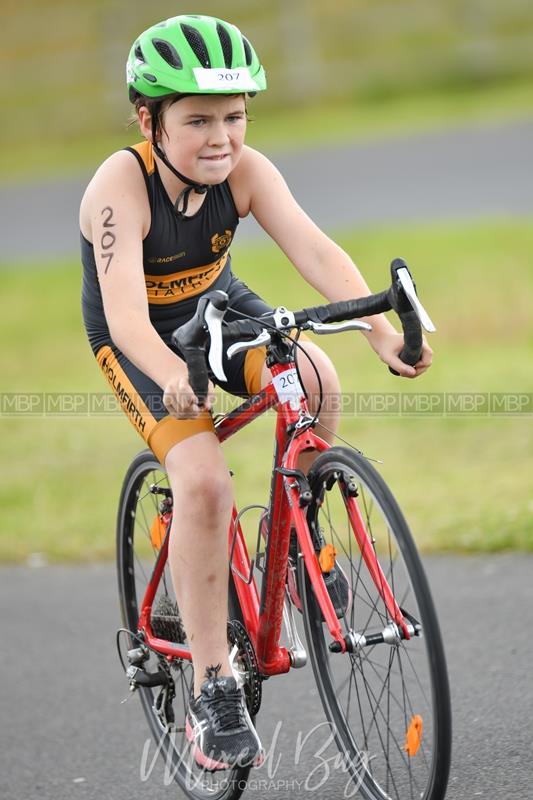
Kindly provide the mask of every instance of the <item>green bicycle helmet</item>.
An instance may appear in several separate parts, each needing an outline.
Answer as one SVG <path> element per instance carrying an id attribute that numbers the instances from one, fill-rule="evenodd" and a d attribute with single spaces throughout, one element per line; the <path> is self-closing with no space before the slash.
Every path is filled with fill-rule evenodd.
<path id="1" fill-rule="evenodd" d="M 130 101 L 134 102 L 140 96 L 157 99 L 176 93 L 191 94 L 218 94 L 255 93 L 267 89 L 265 72 L 251 44 L 235 25 L 210 16 L 181 15 L 166 20 L 149 28 L 138 37 L 131 48 L 127 63 L 127 79 Z"/>

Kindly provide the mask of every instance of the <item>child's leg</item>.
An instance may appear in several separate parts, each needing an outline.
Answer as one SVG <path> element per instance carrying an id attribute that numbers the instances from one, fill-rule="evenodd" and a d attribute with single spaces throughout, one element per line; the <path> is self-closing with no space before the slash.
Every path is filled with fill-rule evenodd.
<path id="1" fill-rule="evenodd" d="M 169 562 L 177 600 L 193 659 L 195 696 L 199 695 L 207 667 L 221 665 L 219 676 L 232 675 L 228 657 L 227 628 L 228 598 L 228 532 L 233 502 L 233 494 L 230 475 L 224 460 L 219 443 L 214 433 L 204 432 L 188 438 L 173 446 L 166 455 L 165 463 L 173 494 L 173 518 L 170 536 Z"/>

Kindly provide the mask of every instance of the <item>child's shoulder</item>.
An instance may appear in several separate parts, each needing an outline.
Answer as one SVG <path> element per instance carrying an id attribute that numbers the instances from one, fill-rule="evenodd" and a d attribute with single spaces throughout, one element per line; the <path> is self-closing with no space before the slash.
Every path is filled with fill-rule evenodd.
<path id="1" fill-rule="evenodd" d="M 102 198 L 111 197 L 120 203 L 120 197 L 137 198 L 142 198 L 145 193 L 144 179 L 141 170 L 136 164 L 135 156 L 124 148 L 113 153 L 104 160 L 97 169 L 87 186 L 82 199 L 82 208 L 90 208 L 93 204 L 102 202 Z"/>
<path id="2" fill-rule="evenodd" d="M 276 169 L 268 157 L 258 150 L 247 145 L 244 145 L 240 159 L 235 169 L 232 174 L 237 180 L 241 179 L 254 179 L 262 176 L 267 172 Z"/>
<path id="3" fill-rule="evenodd" d="M 279 181 L 280 174 L 272 162 L 261 152 L 245 144 L 238 163 L 229 177 L 229 183 L 240 218 L 247 216 L 258 196 Z"/>
<path id="4" fill-rule="evenodd" d="M 142 174 L 140 168 L 132 169 L 136 162 L 136 156 L 130 151 L 124 148 L 109 155 L 99 166 L 96 170 L 88 186 L 88 189 L 111 183 L 130 184 L 134 184 L 138 183 L 143 184 Z M 142 148 L 142 143 L 134 148 L 138 150 Z"/>

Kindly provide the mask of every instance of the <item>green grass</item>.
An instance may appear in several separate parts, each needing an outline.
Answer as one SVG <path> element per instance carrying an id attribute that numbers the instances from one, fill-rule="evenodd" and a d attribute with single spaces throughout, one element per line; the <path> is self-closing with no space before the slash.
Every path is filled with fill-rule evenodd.
<path id="1" fill-rule="evenodd" d="M 388 283 L 388 263 L 393 256 L 403 255 L 412 267 L 422 297 L 439 330 L 430 340 L 436 354 L 433 368 L 415 383 L 392 377 L 357 333 L 319 339 L 336 363 L 346 393 L 533 393 L 530 299 L 533 291 L 533 227 L 530 220 L 497 221 L 370 230 L 337 237 L 354 257 L 375 291 Z M 486 413 L 397 415 L 355 414 L 353 408 L 342 417 L 341 434 L 371 457 L 384 460 L 379 469 L 391 485 L 409 519 L 419 545 L 428 550 L 472 550 L 533 549 L 533 500 L 530 477 L 533 471 L 533 430 L 531 415 L 490 415 Z M 113 558 L 115 512 L 122 476 L 132 455 L 144 445 L 119 412 L 110 416 L 0 416 L 2 459 L 0 561 L 17 562 L 38 551 L 51 561 Z M 94 362 L 82 329 L 79 310 L 80 269 L 75 260 L 46 268 L 21 265 L 3 268 L 3 301 L 0 330 L 4 345 L 3 392 L 107 392 L 107 387 Z M 237 273 L 269 301 L 297 307 L 316 301 L 316 295 L 273 247 L 237 246 L 233 250 Z M 266 502 L 273 419 L 270 414 L 224 446 L 235 480 L 238 503 Z M 253 523 L 246 529 L 253 541 Z"/>
<path id="2" fill-rule="evenodd" d="M 439 129 L 478 122 L 494 122 L 532 116 L 531 82 L 516 81 L 510 83 L 457 87 L 441 90 L 422 91 L 405 95 L 344 102 L 337 105 L 313 104 L 282 110 L 273 110 L 261 104 L 261 97 L 250 103 L 250 113 L 253 121 L 248 128 L 247 140 L 250 145 L 271 152 L 282 150 L 287 151 L 329 144 Z M 30 181 L 37 177 L 93 171 L 109 154 L 140 139 L 136 126 L 128 127 L 125 122 L 123 126 L 105 134 L 100 131 L 89 131 L 83 134 L 43 139 L 38 137 L 26 142 L 15 137 L 9 146 L 0 150 L 0 170 L 4 180 Z"/>

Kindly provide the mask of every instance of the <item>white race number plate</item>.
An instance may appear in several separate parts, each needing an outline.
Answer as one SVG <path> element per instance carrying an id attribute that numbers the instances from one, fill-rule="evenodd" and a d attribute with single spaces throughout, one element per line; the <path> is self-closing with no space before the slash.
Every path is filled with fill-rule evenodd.
<path id="1" fill-rule="evenodd" d="M 280 403 L 290 403 L 290 407 L 295 410 L 299 408 L 301 398 L 303 394 L 303 389 L 300 383 L 296 369 L 293 368 L 273 377 L 272 382 L 276 391 Z"/>
<path id="2" fill-rule="evenodd" d="M 224 92 L 240 92 L 257 91 L 258 87 L 247 68 L 225 69 L 218 69 L 196 67 L 193 70 L 198 87 L 202 90 L 212 90 Z"/>

